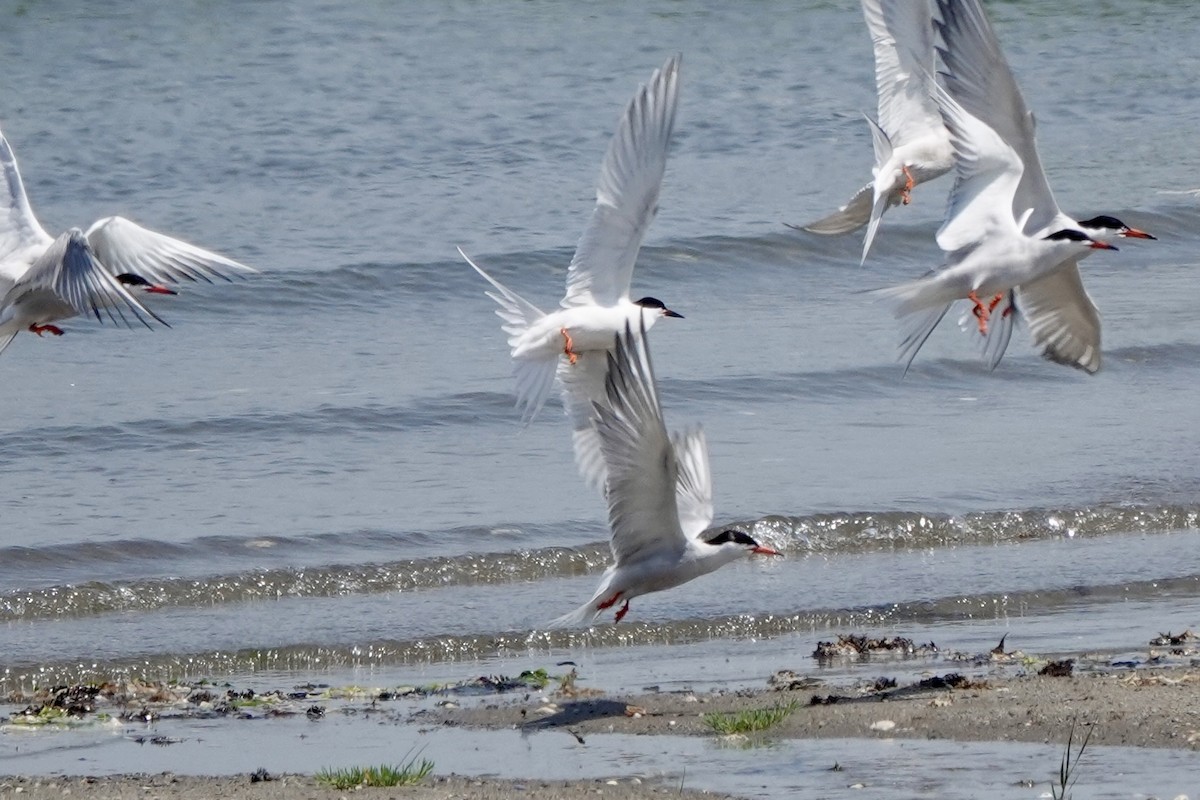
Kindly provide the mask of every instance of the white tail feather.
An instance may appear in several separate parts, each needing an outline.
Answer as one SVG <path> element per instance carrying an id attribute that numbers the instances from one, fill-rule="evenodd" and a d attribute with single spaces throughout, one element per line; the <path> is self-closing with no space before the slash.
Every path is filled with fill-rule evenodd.
<path id="1" fill-rule="evenodd" d="M 867 223 L 870 217 L 873 193 L 873 184 L 866 184 L 847 203 L 831 214 L 819 220 L 799 227 L 804 231 L 820 235 L 841 235 L 857 230 Z"/>
<path id="2" fill-rule="evenodd" d="M 573 627 L 585 623 L 590 623 L 598 616 L 599 612 L 594 606 L 594 600 L 580 607 L 574 611 L 554 619 L 547 623 L 547 628 L 558 628 Z"/>
<path id="3" fill-rule="evenodd" d="M 610 586 L 615 576 L 615 568 L 611 565 L 605 572 L 598 588 L 593 596 L 588 602 L 571 612 L 561 616 L 547 623 L 548 627 L 553 628 L 569 627 L 594 621 L 601 611 L 598 607 L 612 592 Z"/>
<path id="4" fill-rule="evenodd" d="M 878 229 L 883 214 L 891 203 L 892 194 L 891 179 L 882 168 L 891 160 L 893 149 L 885 130 L 867 116 L 872 135 L 876 161 L 877 171 L 873 185 L 873 199 L 860 264 L 864 264 Z"/>
<path id="5" fill-rule="evenodd" d="M 926 310 L 925 313 L 914 314 L 913 318 L 906 328 L 900 347 L 899 360 L 904 362 L 904 373 L 906 374 L 919 351 L 950 308 L 952 304 L 947 304 L 941 307 Z"/>
<path id="6" fill-rule="evenodd" d="M 495 313 L 503 320 L 502 329 L 508 336 L 508 344 L 514 350 L 525 332 L 534 324 L 546 316 L 541 310 L 493 278 L 458 248 L 460 254 L 468 264 L 493 286 L 496 291 L 485 293 L 499 305 Z M 528 423 L 535 417 L 549 397 L 553 385 L 558 357 L 551 359 L 515 359 L 513 370 L 516 381 L 517 407 L 521 410 L 523 422 Z"/>

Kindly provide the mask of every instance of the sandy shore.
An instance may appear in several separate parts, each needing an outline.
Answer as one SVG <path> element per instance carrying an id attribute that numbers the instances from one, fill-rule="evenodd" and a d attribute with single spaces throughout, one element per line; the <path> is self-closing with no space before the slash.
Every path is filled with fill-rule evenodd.
<path id="1" fill-rule="evenodd" d="M 716 736 L 707 716 L 789 706 L 790 714 L 764 732 L 750 734 L 751 739 L 872 738 L 912 738 L 1064 744 L 1073 723 L 1092 729 L 1091 744 L 1192 750 L 1200 747 L 1200 668 L 1181 664 L 1163 668 L 1114 670 L 1062 676 L 1026 674 L 965 678 L 950 671 L 939 671 L 908 685 L 886 680 L 854 687 L 816 685 L 798 676 L 779 675 L 756 690 L 614 694 L 575 691 L 572 686 L 495 696 L 482 702 L 447 703 L 435 709 L 396 711 L 399 725 L 463 727 L 481 731 L 521 729 L 534 735 L 541 731 L 572 734 L 581 744 L 594 735 L 612 733 L 654 736 Z M 217 797 L 239 800 L 304 800 L 358 796 L 438 800 L 453 798 L 553 798 L 730 797 L 637 779 L 558 781 L 521 781 L 434 775 L 417 787 L 338 790 L 321 785 L 312 776 L 274 776 L 271 780 L 252 782 L 250 775 L 226 777 L 188 777 L 167 774 L 102 777 L 0 777 L 0 797 L 184 800 Z"/>
<path id="2" fill-rule="evenodd" d="M 487 727 L 564 728 L 582 737 L 598 733 L 714 735 L 704 715 L 770 708 L 797 702 L 796 709 L 763 735 L 778 738 L 908 738 L 1063 743 L 1073 722 L 1093 727 L 1092 744 L 1143 747 L 1200 748 L 1200 671 L 1178 668 L 1152 671 L 1058 677 L 1035 676 L 957 681 L 947 672 L 908 686 L 858 691 L 807 688 L 699 694 L 643 694 L 618 697 L 568 699 L 550 704 L 522 703 L 442 711 L 443 724 Z"/>
<path id="3" fill-rule="evenodd" d="M 663 786 L 650 786 L 642 783 L 593 781 L 511 781 L 444 776 L 428 778 L 422 785 L 399 788 L 363 788 L 351 790 L 338 790 L 320 784 L 308 776 L 280 776 L 268 781 L 252 782 L 248 776 L 226 777 L 193 777 L 168 775 L 133 775 L 99 778 L 0 778 L 0 796 L 44 800 L 82 797 L 94 800 L 155 800 L 159 798 L 178 800 L 332 800 L 352 795 L 357 798 L 403 798 L 407 800 L 500 800 L 517 797 L 533 800 L 570 800 L 574 798 L 602 798 L 606 800 L 632 800 L 636 798 L 673 797 L 688 800 L 722 800 L 730 796 Z"/>

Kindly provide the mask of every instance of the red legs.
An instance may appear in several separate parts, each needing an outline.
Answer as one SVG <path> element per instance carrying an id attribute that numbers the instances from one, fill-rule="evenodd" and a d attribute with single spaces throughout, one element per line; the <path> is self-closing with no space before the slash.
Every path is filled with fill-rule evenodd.
<path id="1" fill-rule="evenodd" d="M 618 591 L 610 598 L 598 604 L 597 611 L 605 610 L 612 607 L 620 600 L 623 595 L 623 591 Z M 614 622 L 618 624 L 628 612 L 629 608 L 629 602 L 627 599 L 621 608 L 616 613 Z"/>
<path id="2" fill-rule="evenodd" d="M 904 187 L 900 190 L 903 204 L 907 205 L 911 203 L 911 191 L 915 186 L 915 180 L 907 166 L 903 166 L 902 171 L 905 176 L 906 180 Z"/>
<path id="3" fill-rule="evenodd" d="M 568 358 L 570 363 L 573 365 L 577 363 L 578 356 L 573 350 L 573 341 L 566 328 L 562 327 L 560 332 L 564 340 L 564 347 L 563 352 Z M 606 608 L 609 606 L 601 606 L 601 608 Z M 609 605 L 613 604 L 610 602 Z"/>
<path id="4" fill-rule="evenodd" d="M 974 290 L 968 293 L 967 299 L 974 303 L 973 314 L 977 318 L 980 335 L 987 335 L 988 322 L 993 311 L 1004 300 L 1004 293 L 998 293 L 986 304 L 981 301 Z M 1007 317 L 1013 312 L 1013 306 L 1009 305 L 1002 313 L 1002 317 Z"/>
<path id="5" fill-rule="evenodd" d="M 45 333 L 50 333 L 56 336 L 61 336 L 65 332 L 60 328 L 51 324 L 40 324 L 34 323 L 29 326 L 28 330 L 36 334 L 40 337 Z"/>
<path id="6" fill-rule="evenodd" d="M 966 298 L 974 303 L 973 314 L 977 317 L 979 331 L 981 335 L 986 335 L 987 331 L 987 324 L 991 311 L 994 306 L 994 300 L 991 305 L 985 305 L 978 297 L 975 291 L 971 290 Z"/>

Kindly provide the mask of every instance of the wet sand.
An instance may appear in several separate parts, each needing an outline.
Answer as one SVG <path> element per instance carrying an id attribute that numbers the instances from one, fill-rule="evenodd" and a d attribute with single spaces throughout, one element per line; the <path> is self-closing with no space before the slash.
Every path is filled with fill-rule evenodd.
<path id="1" fill-rule="evenodd" d="M 594 781 L 510 781 L 449 776 L 430 777 L 419 786 L 396 788 L 381 787 L 340 790 L 321 785 L 309 776 L 280 776 L 271 780 L 251 783 L 249 776 L 227 777 L 195 777 L 164 775 L 133 775 L 98 778 L 0 778 L 0 797 L 17 797 L 38 800 L 84 797 L 94 800 L 153 800 L 160 798 L 175 800 L 331 800 L 353 794 L 356 798 L 403 798 L 407 800 L 500 800 L 517 797 L 533 800 L 553 800 L 579 798 L 603 798 L 607 800 L 630 800 L 649 797 L 677 797 L 686 800 L 722 800 L 731 796 L 662 786 L 651 786 L 643 783 Z"/>
<path id="2" fill-rule="evenodd" d="M 1200 748 L 1200 672 L 1185 667 L 1160 670 L 1058 677 L 1036 675 L 1008 678 L 965 679 L 954 689 L 954 673 L 941 673 L 918 683 L 875 691 L 852 691 L 834 687 L 708 693 L 648 694 L 558 701 L 551 704 L 523 703 L 441 711 L 442 724 L 487 727 L 561 728 L 584 737 L 597 733 L 714 735 L 703 715 L 769 708 L 798 701 L 798 707 L 781 722 L 757 736 L 776 738 L 912 738 L 1043 743 L 1064 743 L 1073 722 L 1093 728 L 1091 744 L 1141 747 Z"/>
<path id="3" fill-rule="evenodd" d="M 764 732 L 750 734 L 751 739 L 822 738 L 908 738 L 1064 744 L 1073 723 L 1092 729 L 1091 745 L 1194 749 L 1200 746 L 1200 670 L 1188 664 L 1156 669 L 1123 670 L 1058 677 L 1037 674 L 964 678 L 952 672 L 937 672 L 909 685 L 861 684 L 857 687 L 813 685 L 801 678 L 777 680 L 766 689 L 622 694 L 539 692 L 494 697 L 482 703 L 453 704 L 409 714 L 409 724 L 468 727 L 482 731 L 519 728 L 535 735 L 540 730 L 571 734 L 583 743 L 596 734 L 715 736 L 704 715 L 796 705 L 786 719 Z M 0 777 L 0 797 L 130 800 L 135 797 L 180 800 L 216 797 L 250 800 L 301 800 L 345 797 L 349 792 L 323 786 L 310 776 L 275 776 L 269 781 L 251 782 L 251 776 L 193 777 L 166 774 L 105 777 Z M 550 781 L 460 777 L 433 775 L 417 787 L 352 789 L 359 796 L 447 800 L 451 798 L 550 798 L 731 797 L 626 777 L 608 780 Z"/>

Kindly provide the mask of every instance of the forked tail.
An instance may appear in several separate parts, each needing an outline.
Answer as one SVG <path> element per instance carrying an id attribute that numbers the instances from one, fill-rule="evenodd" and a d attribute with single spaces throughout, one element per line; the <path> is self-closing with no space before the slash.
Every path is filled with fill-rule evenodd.
<path id="1" fill-rule="evenodd" d="M 873 197 L 860 265 L 864 264 L 874 239 L 883 214 L 892 203 L 892 179 L 883 168 L 891 160 L 893 148 L 889 138 L 885 131 L 870 117 L 866 117 L 872 134 L 876 163 L 876 174 L 872 186 Z"/>
<path id="2" fill-rule="evenodd" d="M 513 370 L 516 381 L 517 407 L 521 410 L 523 422 L 528 423 L 534 418 L 549 397 L 553 385 L 558 359 L 514 358 Z M 457 248 L 460 254 L 496 291 L 485 293 L 499 305 L 496 314 L 503 320 L 502 329 L 508 336 L 508 344 L 514 351 L 524 333 L 534 324 L 546 316 L 540 309 L 494 279 L 466 255 L 462 248 Z"/>
<path id="3" fill-rule="evenodd" d="M 601 605 L 608 607 L 612 605 L 612 600 L 605 604 L 604 599 L 612 594 L 611 586 L 614 576 L 614 567 L 610 566 L 606 571 L 597 590 L 589 601 L 571 612 L 561 616 L 547 623 L 548 628 L 556 628 L 571 627 L 594 621 L 601 611 Z"/>
<path id="4" fill-rule="evenodd" d="M 867 224 L 870 217 L 873 193 L 873 184 L 866 184 L 847 203 L 831 214 L 814 222 L 799 227 L 800 230 L 821 235 L 839 235 L 852 232 Z"/>
<path id="5" fill-rule="evenodd" d="M 898 361 L 904 361 L 904 374 L 906 374 L 919 351 L 950 308 L 952 304 L 947 304 L 941 307 L 928 309 L 923 312 L 915 313 L 907 324 L 899 349 Z"/>
<path id="6" fill-rule="evenodd" d="M 595 601 L 590 601 L 577 609 L 567 614 L 561 616 L 547 623 L 547 627 L 554 629 L 559 628 L 574 627 L 586 623 L 590 623 L 598 616 L 599 612 L 595 607 Z"/>

